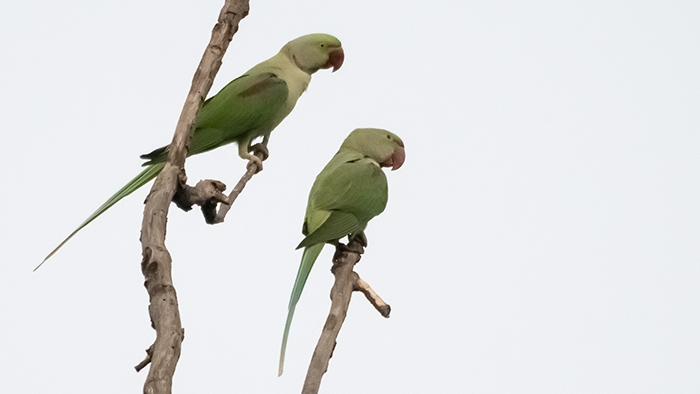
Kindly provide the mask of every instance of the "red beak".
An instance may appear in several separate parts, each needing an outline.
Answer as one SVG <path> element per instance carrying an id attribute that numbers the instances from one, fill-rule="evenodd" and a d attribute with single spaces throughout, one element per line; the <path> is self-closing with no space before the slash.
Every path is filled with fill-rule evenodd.
<path id="1" fill-rule="evenodd" d="M 325 64 L 323 68 L 328 68 L 332 67 L 334 72 L 339 69 L 342 65 L 344 60 L 344 52 L 342 48 L 339 48 L 329 53 L 329 61 Z"/>
<path id="2" fill-rule="evenodd" d="M 395 150 L 389 158 L 380 164 L 383 167 L 392 167 L 392 171 L 400 168 L 403 164 L 405 160 L 405 151 L 404 147 L 400 146 L 395 149 Z"/>

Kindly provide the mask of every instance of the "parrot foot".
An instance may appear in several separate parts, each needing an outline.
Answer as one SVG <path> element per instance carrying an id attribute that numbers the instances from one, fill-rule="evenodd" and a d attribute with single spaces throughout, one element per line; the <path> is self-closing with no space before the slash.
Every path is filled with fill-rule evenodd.
<path id="1" fill-rule="evenodd" d="M 260 173 L 263 169 L 262 161 L 266 160 L 269 156 L 269 151 L 265 143 L 258 143 L 248 148 L 249 153 L 248 156 L 249 162 L 247 166 L 248 169 L 251 169 L 251 166 L 255 165 L 256 169 L 255 174 Z"/>
<path id="2" fill-rule="evenodd" d="M 364 247 L 356 241 L 351 241 L 346 245 L 336 241 L 334 245 L 336 248 L 334 259 L 340 258 L 343 253 L 356 253 L 360 255 L 364 254 Z"/>
<path id="3" fill-rule="evenodd" d="M 255 175 L 263 170 L 263 166 L 262 161 L 257 155 L 253 154 L 249 154 L 248 157 L 249 161 L 246 167 L 248 170 L 255 169 Z"/>
<path id="4" fill-rule="evenodd" d="M 249 148 L 249 152 L 253 153 L 252 154 L 257 156 L 258 152 L 262 155 L 261 160 L 263 161 L 267 160 L 268 157 L 269 159 L 269 150 L 266 145 L 265 143 L 256 143 L 258 144 L 253 145 Z"/>
<path id="5" fill-rule="evenodd" d="M 354 241 L 358 243 L 363 247 L 367 247 L 368 244 L 366 235 L 362 231 L 353 235 L 349 236 L 349 240 L 350 242 Z"/>

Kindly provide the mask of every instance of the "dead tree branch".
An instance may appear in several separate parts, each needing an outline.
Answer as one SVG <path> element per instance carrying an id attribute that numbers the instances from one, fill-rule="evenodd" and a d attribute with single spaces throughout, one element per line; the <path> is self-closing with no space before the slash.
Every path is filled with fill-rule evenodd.
<path id="1" fill-rule="evenodd" d="M 168 160 L 164 168 L 155 181 L 150 193 L 146 199 L 141 236 L 143 258 L 141 265 L 150 302 L 149 309 L 152 325 L 156 332 L 156 338 L 144 363 L 150 358 L 150 369 L 144 385 L 144 393 L 151 394 L 171 393 L 172 379 L 179 356 L 184 333 L 181 325 L 176 294 L 172 283 L 171 268 L 172 259 L 165 246 L 166 225 L 169 206 L 179 186 L 180 174 L 184 171 L 184 167 L 189 137 L 195 126 L 195 114 L 211 88 L 214 78 L 220 67 L 223 56 L 233 36 L 238 29 L 239 22 L 248 14 L 249 8 L 248 0 L 226 0 L 213 31 L 212 36 L 193 78 L 192 84 L 178 122 L 174 136 L 169 148 Z M 144 368 L 143 361 L 139 366 Z"/>
<path id="2" fill-rule="evenodd" d="M 390 305 L 386 304 L 376 292 L 363 280 L 358 275 L 356 278 L 355 286 L 354 290 L 362 292 L 368 300 L 383 317 L 388 318 L 390 314 L 391 310 Z"/>
<path id="3" fill-rule="evenodd" d="M 358 263 L 364 250 L 362 246 L 356 241 L 350 241 L 347 246 L 339 244 L 336 250 L 331 271 L 335 277 L 335 281 L 331 291 L 331 308 L 318 342 L 313 354 L 302 390 L 302 394 L 317 394 L 320 387 L 321 380 L 326 371 L 336 345 L 336 340 L 346 316 L 353 290 L 362 292 L 383 317 L 389 318 L 390 308 L 354 270 L 354 266 Z"/>
<path id="4" fill-rule="evenodd" d="M 227 213 L 236 199 L 253 175 L 254 175 L 261 170 L 255 166 L 251 160 L 247 166 L 247 170 L 233 189 L 229 195 L 227 204 L 221 204 L 218 212 L 214 217 L 212 222 L 207 221 L 207 223 L 214 224 L 223 222 Z M 254 153 L 261 161 L 264 160 L 263 154 L 259 152 Z M 205 207 L 202 207 L 206 219 L 208 213 L 204 211 Z"/>
<path id="5" fill-rule="evenodd" d="M 199 181 L 194 188 L 182 182 L 172 201 L 181 209 L 185 211 L 190 211 L 195 204 L 200 206 L 207 224 L 215 224 L 216 208 L 219 203 L 228 204 L 228 197 L 222 192 L 226 190 L 226 185 L 219 181 L 206 179 Z"/>
<path id="6" fill-rule="evenodd" d="M 215 180 L 204 180 L 200 181 L 193 187 L 186 184 L 187 179 L 183 171 L 180 175 L 180 187 L 176 193 L 173 202 L 181 209 L 185 211 L 191 210 L 193 205 L 200 205 L 206 223 L 211 224 L 216 224 L 224 222 L 225 217 L 229 210 L 252 176 L 263 170 L 251 159 L 248 163 L 246 171 L 239 181 L 228 196 L 222 193 L 226 190 L 226 185 L 219 181 Z M 257 152 L 253 154 L 262 162 L 265 158 L 262 152 Z M 220 208 L 217 214 L 217 207 Z"/>

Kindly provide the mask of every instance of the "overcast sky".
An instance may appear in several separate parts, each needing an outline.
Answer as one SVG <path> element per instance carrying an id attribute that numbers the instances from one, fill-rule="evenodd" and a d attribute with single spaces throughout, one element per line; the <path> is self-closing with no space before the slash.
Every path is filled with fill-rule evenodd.
<path id="1" fill-rule="evenodd" d="M 368 225 L 369 247 L 356 269 L 392 307 L 392 318 L 384 319 L 357 293 L 320 389 L 322 393 L 630 393 L 699 393 L 700 382 L 700 4 L 696 1 L 454 1 L 432 2 L 251 0 L 251 10 L 228 50 L 211 94 L 294 38 L 313 32 L 331 33 L 341 39 L 347 57 L 339 72 L 319 71 L 289 117 L 272 133 L 265 170 L 250 182 L 222 225 L 206 225 L 197 209 L 187 214 L 171 206 L 167 240 L 185 335 L 173 392 L 299 393 L 310 358 L 328 312 L 332 248 L 327 247 L 316 264 L 297 309 L 288 347 L 285 374 L 277 378 L 277 361 L 288 300 L 301 255 L 296 249 L 309 190 L 314 178 L 354 127 L 385 127 L 405 140 L 407 159 L 401 170 L 388 173 L 390 196 L 387 210 Z M 31 270 L 103 201 L 141 170 L 139 155 L 168 143 L 223 1 L 35 1 L 0 4 L 0 109 L 3 120 L 0 267 L 0 393 L 140 393 L 148 371 L 134 372 L 153 340 L 142 273 L 139 237 L 146 187 L 127 198 L 82 231 L 37 272 Z M 217 178 L 232 187 L 246 169 L 233 145 L 187 160 L 188 179 Z"/>

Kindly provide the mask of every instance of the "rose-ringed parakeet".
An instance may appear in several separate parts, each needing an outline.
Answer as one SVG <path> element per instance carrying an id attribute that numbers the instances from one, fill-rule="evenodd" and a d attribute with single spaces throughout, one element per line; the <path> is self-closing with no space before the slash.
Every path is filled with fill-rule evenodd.
<path id="1" fill-rule="evenodd" d="M 254 149 L 250 142 L 259 137 L 263 137 L 262 149 L 266 150 L 269 135 L 286 116 L 291 112 L 299 98 L 306 89 L 313 74 L 320 69 L 333 68 L 333 72 L 341 67 L 344 59 L 344 52 L 338 39 L 328 34 L 311 34 L 300 37 L 289 42 L 273 57 L 255 66 L 241 76 L 233 80 L 214 96 L 205 101 L 196 116 L 196 127 L 189 144 L 188 156 L 205 152 L 233 142 L 238 143 L 238 153 L 241 158 L 259 160 L 248 152 Z M 148 167 L 118 191 L 93 213 L 46 257 L 39 267 L 79 231 L 116 203 L 157 176 L 163 168 L 166 160 L 168 147 L 166 145 L 140 157 L 149 161 L 143 164 Z"/>
<path id="2" fill-rule="evenodd" d="M 311 189 L 302 231 L 305 236 L 297 248 L 304 248 L 303 254 L 291 295 L 282 343 L 278 373 L 282 375 L 287 341 L 293 315 L 311 268 L 326 243 L 336 243 L 341 238 L 348 235 L 350 239 L 358 237 L 365 244 L 364 230 L 369 220 L 383 212 L 388 201 L 388 189 L 386 177 L 381 167 L 391 167 L 394 171 L 403 165 L 405 157 L 404 145 L 400 138 L 391 132 L 380 129 L 355 129 L 345 140 L 338 151 L 317 177 Z"/>

